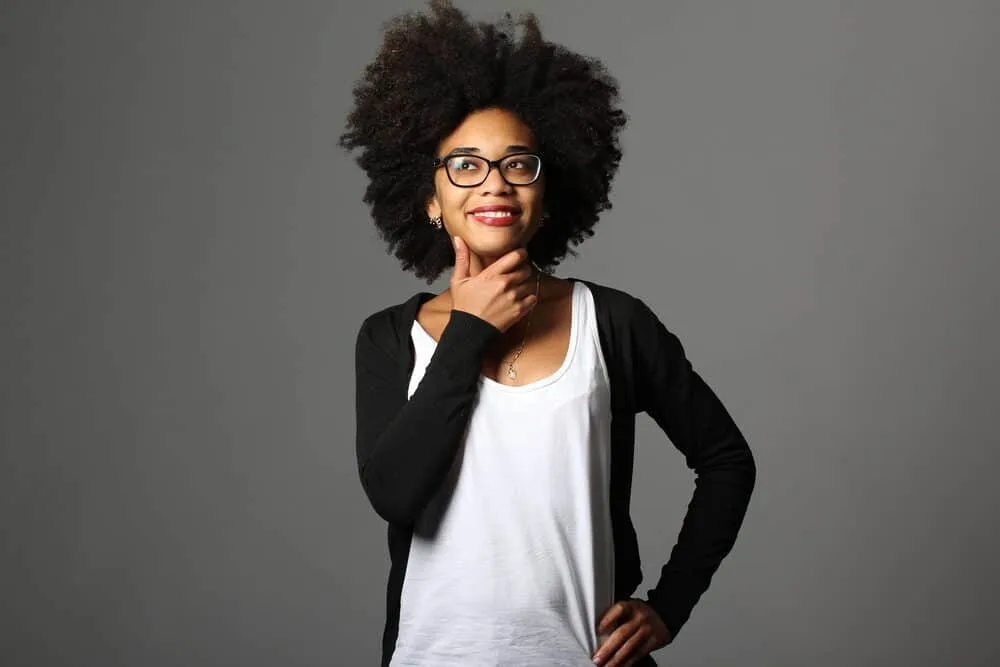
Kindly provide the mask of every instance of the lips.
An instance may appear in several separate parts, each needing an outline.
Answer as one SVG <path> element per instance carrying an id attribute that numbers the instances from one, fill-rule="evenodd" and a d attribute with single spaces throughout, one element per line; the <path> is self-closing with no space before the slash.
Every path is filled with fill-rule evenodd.
<path id="1" fill-rule="evenodd" d="M 478 207 L 469 211 L 469 215 L 479 223 L 490 226 L 507 226 L 514 223 L 522 213 L 517 207 L 502 205 L 491 205 Z"/>

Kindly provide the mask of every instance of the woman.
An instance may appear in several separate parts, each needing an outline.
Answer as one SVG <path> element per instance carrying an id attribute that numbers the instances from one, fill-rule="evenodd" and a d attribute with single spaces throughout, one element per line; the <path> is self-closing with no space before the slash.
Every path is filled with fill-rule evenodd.
<path id="1" fill-rule="evenodd" d="M 747 443 L 718 399 L 691 367 L 678 340 L 637 297 L 586 280 L 558 278 L 550 272 L 573 246 L 590 236 L 601 211 L 610 207 L 608 193 L 621 156 L 619 134 L 626 121 L 617 104 L 617 85 L 600 63 L 543 40 L 534 17 L 476 25 L 445 1 L 433 1 L 428 14 L 404 14 L 388 24 L 383 45 L 355 89 L 355 103 L 341 141 L 371 178 L 365 197 L 379 231 L 404 268 L 430 282 L 450 268 L 450 286 L 439 294 L 421 293 L 366 318 L 357 338 L 357 453 L 361 482 L 375 510 L 387 521 L 391 562 L 381 665 L 610 665 L 656 665 L 648 653 L 672 642 L 736 538 L 754 485 L 755 465 Z M 641 579 L 637 541 L 629 515 L 635 413 L 651 414 L 697 475 L 697 484 L 675 547 L 645 601 L 632 596 Z"/>

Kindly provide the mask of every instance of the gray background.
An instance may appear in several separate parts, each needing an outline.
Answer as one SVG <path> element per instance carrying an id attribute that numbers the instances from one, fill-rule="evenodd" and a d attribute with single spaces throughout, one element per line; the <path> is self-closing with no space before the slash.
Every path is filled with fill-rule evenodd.
<path id="1" fill-rule="evenodd" d="M 349 7 L 330 2 L 24 1 L 0 8 L 0 443 L 0 664 L 21 665 L 373 665 L 378 653 L 387 565 L 383 523 L 368 506 L 357 480 L 353 447 L 353 343 L 362 317 L 428 286 L 401 272 L 379 244 L 362 203 L 363 175 L 336 146 L 355 77 L 375 52 L 383 19 L 418 2 L 372 0 Z M 1000 4 L 993 0 L 627 2 L 588 9 L 567 0 L 536 6 L 548 37 L 603 59 L 618 77 L 631 119 L 612 209 L 562 273 L 612 284 L 644 298 L 684 341 L 696 366 L 722 397 L 753 445 L 761 472 L 743 534 L 675 645 L 657 654 L 667 665 L 997 665 L 994 598 L 1000 581 L 997 529 L 998 266 L 1000 191 Z M 693 484 L 681 458 L 644 416 L 640 421 L 634 505 L 648 585 L 669 552 Z M 471 0 L 460 5 L 481 19 L 525 6 Z"/>

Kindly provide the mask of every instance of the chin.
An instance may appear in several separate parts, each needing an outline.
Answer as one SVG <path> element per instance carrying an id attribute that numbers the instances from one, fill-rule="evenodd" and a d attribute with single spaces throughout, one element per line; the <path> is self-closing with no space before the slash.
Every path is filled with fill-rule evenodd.
<path id="1" fill-rule="evenodd" d="M 481 235 L 475 235 L 472 239 L 467 239 L 467 243 L 471 251 L 481 256 L 487 256 L 498 257 L 525 245 L 523 238 L 519 235 L 515 237 L 509 237 L 505 239 L 483 239 Z"/>
<path id="2" fill-rule="evenodd" d="M 476 246 L 483 252 L 487 252 L 493 249 L 497 249 L 501 252 L 509 251 L 526 244 L 532 235 L 529 229 L 520 225 L 514 225 L 507 227 L 490 227 L 482 225 L 476 225 L 465 228 L 465 237 L 470 246 Z"/>

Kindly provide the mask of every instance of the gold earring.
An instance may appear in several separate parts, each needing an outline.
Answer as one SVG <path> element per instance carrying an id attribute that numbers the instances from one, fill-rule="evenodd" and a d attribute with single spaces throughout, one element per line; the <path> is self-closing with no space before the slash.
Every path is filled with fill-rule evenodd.
<path id="1" fill-rule="evenodd" d="M 441 215 L 434 217 L 429 219 L 429 223 L 438 229 L 441 229 L 443 225 L 443 220 Z"/>

